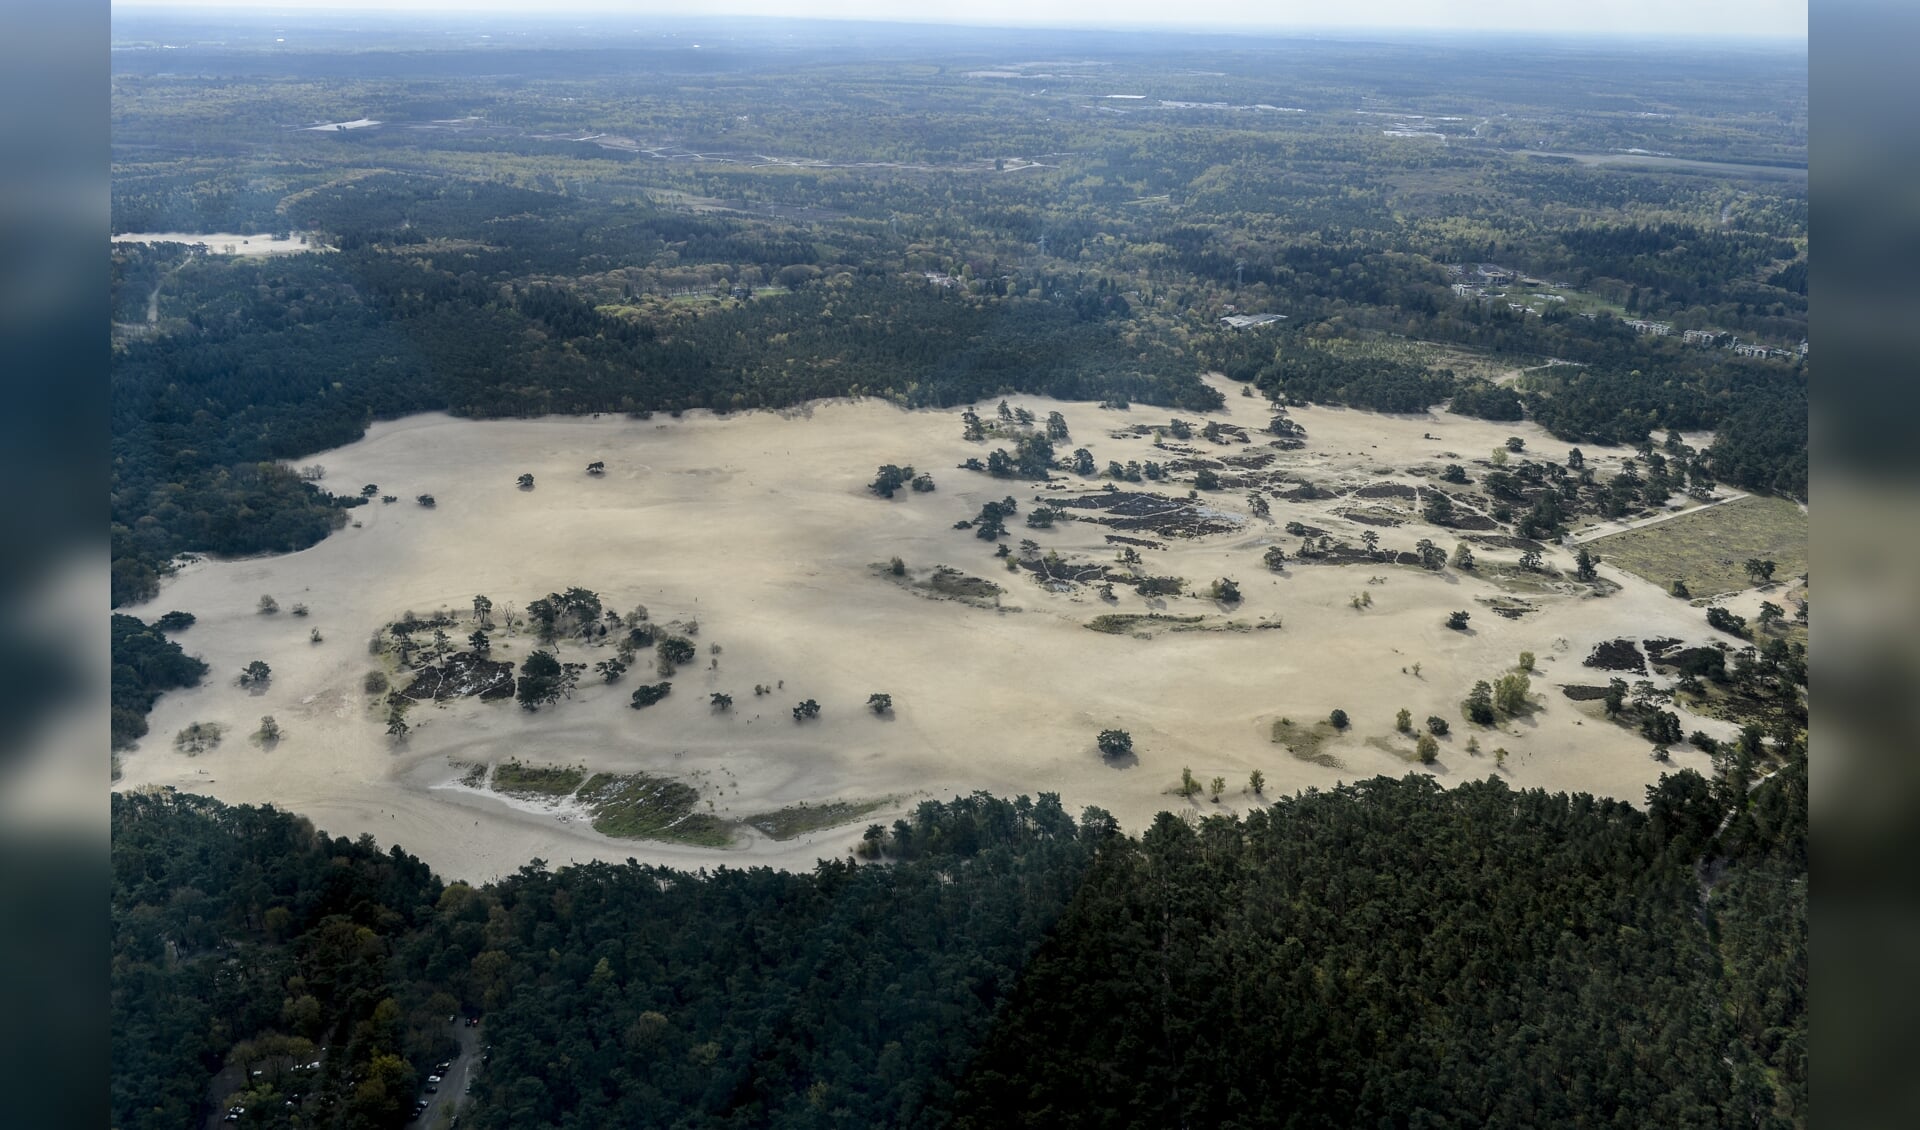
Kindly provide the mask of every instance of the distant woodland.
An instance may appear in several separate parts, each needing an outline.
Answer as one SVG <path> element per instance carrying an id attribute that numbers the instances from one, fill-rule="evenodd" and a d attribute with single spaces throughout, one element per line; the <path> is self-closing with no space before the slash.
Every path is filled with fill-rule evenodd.
<path id="1" fill-rule="evenodd" d="M 1643 148 L 1761 168 L 1804 165 L 1804 58 L 1763 54 L 1712 61 L 1569 54 L 1546 60 L 1482 49 L 1265 47 L 1226 57 L 1199 40 L 1187 55 L 1123 36 L 1079 45 L 1109 53 L 1097 82 L 1052 86 L 979 65 L 970 52 L 1012 47 L 986 32 L 948 47 L 904 45 L 905 68 L 804 37 L 767 56 L 749 39 L 700 63 L 656 46 L 515 56 L 528 81 L 507 94 L 489 52 L 437 52 L 431 67 L 345 46 L 263 56 L 243 46 L 115 53 L 113 230 L 295 232 L 333 252 L 263 260 L 194 254 L 181 244 L 113 249 L 113 593 L 117 605 L 147 598 L 177 553 L 286 552 L 327 536 L 353 502 L 278 465 L 357 438 L 370 421 L 433 408 L 474 416 L 770 408 L 826 396 L 882 396 L 906 405 L 947 405 L 1018 392 L 1205 411 L 1215 398 L 1198 376 L 1216 367 L 1270 395 L 1405 413 L 1443 405 L 1500 420 L 1528 415 L 1569 440 L 1632 444 L 1668 428 L 1717 430 L 1710 465 L 1729 485 L 1803 497 L 1806 475 L 1806 215 L 1805 179 L 1680 166 L 1620 168 L 1524 155 L 1520 150 Z M 1453 290 L 1448 265 L 1491 263 L 1560 283 L 1572 300 L 1531 315 Z M 1367 359 L 1371 345 L 1429 342 L 1530 371 L 1498 389 L 1442 366 Z M 1750 358 L 1680 340 L 1694 328 L 1787 350 L 1791 358 Z M 1286 321 L 1236 333 L 1218 320 L 1233 310 L 1285 314 Z M 1443 115 L 1447 139 L 1389 135 L 1420 115 Z M 338 133 L 293 129 L 346 114 L 383 125 Z M 1352 112 L 1368 98 L 1389 100 L 1406 119 Z M 1611 91 L 1605 111 L 1579 102 L 1572 88 Z M 1669 336 L 1635 334 L 1630 317 L 1671 325 Z M 1520 84 L 1487 81 L 1480 68 L 1532 75 Z M 1099 94 L 1138 88 L 1152 99 L 1120 104 Z"/>

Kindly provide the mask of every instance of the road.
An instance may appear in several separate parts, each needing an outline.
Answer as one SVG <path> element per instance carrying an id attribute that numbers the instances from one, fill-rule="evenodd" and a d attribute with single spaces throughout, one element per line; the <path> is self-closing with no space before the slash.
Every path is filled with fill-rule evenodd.
<path id="1" fill-rule="evenodd" d="M 467 1027 L 463 1017 L 457 1024 L 455 1033 L 460 1042 L 461 1051 L 453 1061 L 436 1094 L 420 1094 L 430 1103 L 422 1115 L 408 1125 L 437 1128 L 453 1126 L 455 1117 L 467 1102 L 467 1088 L 477 1073 L 484 1023 L 478 1027 Z"/>
<path id="2" fill-rule="evenodd" d="M 1687 515 L 1699 513 L 1710 508 L 1749 497 L 1747 493 L 1737 492 L 1700 506 L 1631 521 L 1608 521 L 1572 534 L 1575 544 L 1582 544 L 1607 536 L 1659 523 Z"/>

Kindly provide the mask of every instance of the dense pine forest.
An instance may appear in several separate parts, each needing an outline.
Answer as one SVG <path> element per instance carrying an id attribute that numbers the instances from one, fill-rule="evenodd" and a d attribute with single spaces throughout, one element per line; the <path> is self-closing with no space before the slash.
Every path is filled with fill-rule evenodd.
<path id="1" fill-rule="evenodd" d="M 1512 791 L 1496 778 L 1444 790 L 1425 777 L 1374 780 L 1283 800 L 1241 819 L 1163 817 L 1136 839 L 1093 808 L 1074 819 L 1055 797 L 935 801 L 868 837 L 873 862 L 823 862 L 810 874 L 725 868 L 692 874 L 633 864 L 549 868 L 538 860 L 494 885 L 444 884 L 399 847 L 327 837 L 297 816 L 168 793 L 113 798 L 114 1126 L 185 1126 L 209 1108 L 209 1083 L 226 1063 L 251 1126 L 398 1127 L 426 1074 L 455 1048 L 449 1015 L 480 1019 L 487 1050 L 464 1122 L 488 1127 L 1177 1125 L 1790 1126 L 1804 1122 L 1806 1098 L 1805 756 L 1795 748 L 1778 771 L 1748 789 L 1679 772 L 1649 792 L 1647 811 L 1590 797 Z"/>

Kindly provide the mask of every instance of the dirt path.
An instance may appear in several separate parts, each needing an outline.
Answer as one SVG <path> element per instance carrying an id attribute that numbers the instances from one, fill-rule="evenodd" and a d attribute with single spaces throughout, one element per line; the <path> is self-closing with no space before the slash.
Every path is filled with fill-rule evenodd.
<path id="1" fill-rule="evenodd" d="M 1747 493 L 1737 492 L 1724 498 L 1720 498 L 1700 506 L 1631 521 L 1611 521 L 1583 530 L 1572 535 L 1574 544 L 1582 544 L 1615 534 L 1656 524 L 1687 515 L 1697 514 L 1711 508 L 1750 497 Z"/>

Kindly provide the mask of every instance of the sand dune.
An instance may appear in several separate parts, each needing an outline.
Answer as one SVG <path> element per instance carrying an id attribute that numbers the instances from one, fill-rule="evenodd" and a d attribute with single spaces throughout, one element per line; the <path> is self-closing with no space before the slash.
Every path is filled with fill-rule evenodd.
<path id="1" fill-rule="evenodd" d="M 1417 767 L 1366 739 L 1391 738 L 1395 709 L 1454 720 L 1433 773 L 1447 783 L 1495 773 L 1493 756 L 1470 757 L 1457 704 L 1471 683 L 1506 671 L 1522 649 L 1539 656 L 1541 712 L 1479 741 L 1511 750 L 1502 772 L 1516 785 L 1592 791 L 1638 802 L 1662 770 L 1638 735 L 1590 717 L 1557 694 L 1556 683 L 1606 680 L 1580 663 L 1594 643 L 1620 635 L 1702 637 L 1699 613 L 1640 580 L 1602 568 L 1621 590 L 1605 598 L 1553 595 L 1517 622 L 1474 602 L 1500 590 L 1474 575 L 1388 566 L 1295 565 L 1276 577 L 1259 560 L 1291 519 L 1356 538 L 1363 527 L 1330 515 L 1334 502 L 1274 503 L 1271 523 L 1248 515 L 1243 491 L 1222 491 L 1209 504 L 1243 519 L 1239 532 L 1142 551 L 1150 573 L 1239 580 L 1246 600 L 1230 611 L 1195 596 L 1146 601 L 1123 588 L 1112 605 L 1087 588 L 1056 593 L 1006 571 L 989 544 L 951 526 L 1004 494 L 1026 502 L 1043 488 L 954 469 L 983 446 L 962 440 L 958 410 L 907 412 L 880 401 L 825 402 L 791 413 L 477 422 L 431 414 L 375 425 L 363 441 L 316 457 L 337 492 L 372 483 L 406 501 L 353 510 L 360 523 L 299 554 L 187 565 L 140 614 L 183 608 L 199 618 L 180 642 L 214 666 L 205 686 L 163 697 L 143 745 L 124 756 L 121 789 L 166 784 L 238 802 L 275 802 L 338 834 L 369 833 L 418 853 L 447 875 L 482 880 L 528 862 L 635 858 L 683 865 L 800 865 L 848 851 L 867 821 L 782 844 L 750 832 L 730 851 L 604 838 L 574 819 L 458 787 L 459 762 L 561 762 L 677 776 L 699 786 L 716 813 L 737 818 L 807 800 L 894 798 L 870 819 L 890 820 L 920 799 L 973 790 L 1060 793 L 1070 809 L 1097 803 L 1136 829 L 1162 809 L 1245 810 L 1248 770 L 1263 770 L 1269 795 Z M 476 592 L 514 606 L 574 583 L 598 591 L 614 609 L 646 603 L 656 621 L 698 619 L 700 645 L 723 644 L 718 671 L 684 668 L 669 699 L 642 712 L 626 706 L 636 675 L 530 716 L 509 702 L 416 707 L 410 740 L 394 745 L 363 685 L 370 633 L 405 610 L 467 609 Z M 1404 469 L 1481 457 L 1512 433 L 1556 460 L 1568 447 L 1532 426 L 1315 408 L 1295 411 L 1309 442 L 1270 467 L 1327 484 L 1423 480 Z M 1014 398 L 1040 415 L 1058 409 L 1099 461 L 1160 458 L 1149 438 L 1110 439 L 1109 430 L 1167 420 L 1168 412 Z M 1005 586 L 1000 610 L 924 598 L 872 570 L 895 554 L 921 572 L 941 563 Z M 1105 635 L 1083 627 L 1095 614 L 1156 611 L 1249 622 L 1281 617 L 1281 630 Z M 1319 720 L 1336 706 L 1353 716 L 1353 731 L 1330 748 L 1341 769 L 1302 762 L 1268 740 L 1273 719 Z M 1084 522 L 1031 531 L 1014 522 L 1007 533 L 1070 556 L 1112 561 L 1104 529 Z M 878 463 L 931 470 L 939 490 L 882 501 L 864 490 Z M 219 721 L 231 731 L 220 748 L 191 758 L 172 749 L 172 735 L 192 721 Z M 1230 782 L 1221 805 L 1172 796 L 1183 766 Z M 1094 751 L 1095 733 L 1111 725 L 1133 733 L 1138 761 L 1111 766 Z M 1264 401 L 1232 395 L 1214 418 L 1256 430 L 1268 420 Z M 1377 531 L 1392 549 L 1428 535 L 1450 550 L 1458 535 L 1415 524 Z M 272 685 L 256 694 L 233 685 L 233 675 L 256 657 L 273 666 Z M 287 736 L 269 751 L 244 738 L 270 712 Z M 495 654 L 518 661 L 535 645 L 528 635 L 498 635 Z M 793 723 L 790 706 L 811 696 L 825 708 L 817 722 Z M 876 690 L 894 696 L 895 716 L 877 719 L 862 704 Z M 1471 634 L 1442 626 L 1453 608 L 1473 611 Z M 709 710 L 710 689 L 734 695 L 731 715 Z M 567 647 L 562 658 L 590 661 L 611 651 Z M 1675 763 L 1706 768 L 1692 749 L 1675 749 Z M 279 600 L 277 616 L 255 611 L 262 593 Z M 755 698 L 752 685 L 785 682 L 771 697 Z M 1347 604 L 1361 590 L 1376 602 L 1363 612 Z M 1483 561 L 1512 560 L 1513 551 L 1480 550 Z"/>

